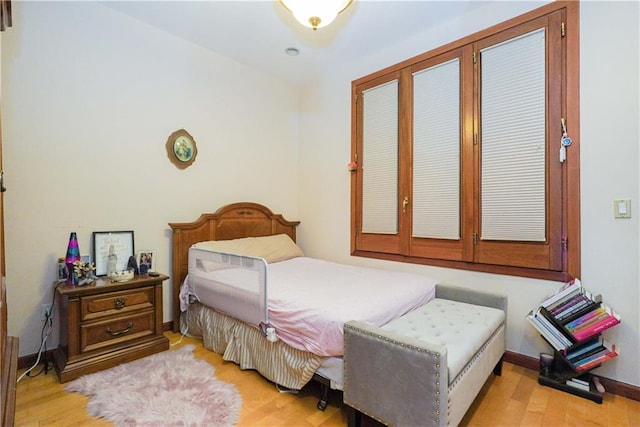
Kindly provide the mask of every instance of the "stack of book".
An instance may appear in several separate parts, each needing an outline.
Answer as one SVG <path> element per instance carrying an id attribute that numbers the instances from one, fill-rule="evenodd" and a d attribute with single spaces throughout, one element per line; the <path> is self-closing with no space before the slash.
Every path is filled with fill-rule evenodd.
<path id="1" fill-rule="evenodd" d="M 576 313 L 589 311 L 597 306 L 599 302 L 599 298 L 594 296 L 588 291 L 580 286 L 578 281 L 578 286 L 569 288 L 573 290 L 564 297 L 561 298 L 555 303 L 545 307 L 558 321 L 562 322 L 576 314 Z"/>
<path id="2" fill-rule="evenodd" d="M 573 378 L 566 381 L 566 384 L 572 387 L 582 390 L 589 391 L 590 389 L 590 385 L 589 381 L 584 380 L 576 378 Z"/>
<path id="3" fill-rule="evenodd" d="M 557 351 L 562 353 L 574 368 L 580 371 L 588 369 L 618 355 L 614 347 L 602 340 L 596 339 L 587 343 L 591 339 L 607 329 L 620 323 L 620 316 L 610 308 L 603 304 L 599 295 L 594 297 L 590 292 L 583 288 L 580 280 L 575 279 L 544 299 L 536 310 L 530 311 L 526 318 Z"/>
<path id="4" fill-rule="evenodd" d="M 566 358 L 577 371 L 587 371 L 599 365 L 604 362 L 617 356 L 618 352 L 615 345 L 613 345 L 601 338 L 599 338 L 575 350 L 573 350 L 567 353 Z"/>
<path id="5" fill-rule="evenodd" d="M 562 286 L 559 290 L 544 298 L 537 309 L 530 311 L 526 317 L 550 345 L 555 349 L 552 368 L 549 372 L 542 369 L 538 379 L 539 383 L 601 403 L 604 389 L 595 376 L 591 375 L 589 371 L 599 366 L 604 362 L 618 356 L 618 349 L 602 338 L 600 333 L 621 322 L 620 316 L 602 302 L 600 295 L 594 296 L 582 286 L 580 281 L 577 279 Z"/>
<path id="6" fill-rule="evenodd" d="M 529 312 L 527 318 L 529 321 L 548 342 L 558 351 L 563 351 L 572 346 L 573 342 L 549 319 L 545 315 L 543 309 L 539 307 L 537 310 Z"/>
<path id="7" fill-rule="evenodd" d="M 601 303 L 599 307 L 590 311 L 563 325 L 572 335 L 577 341 L 583 341 L 591 337 L 596 335 L 609 328 L 620 323 L 620 316 L 604 304 Z"/>

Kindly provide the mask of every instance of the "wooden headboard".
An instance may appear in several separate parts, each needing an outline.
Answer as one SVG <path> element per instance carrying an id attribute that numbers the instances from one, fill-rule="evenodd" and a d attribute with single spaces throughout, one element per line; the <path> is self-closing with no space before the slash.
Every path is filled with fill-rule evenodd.
<path id="1" fill-rule="evenodd" d="M 248 202 L 240 202 L 221 207 L 214 213 L 204 213 L 195 221 L 188 223 L 168 223 L 173 231 L 172 246 L 172 274 L 173 330 L 178 333 L 180 314 L 179 293 L 180 287 L 188 272 L 188 255 L 189 249 L 193 244 L 203 241 L 228 240 L 246 237 L 255 237 L 282 234 L 287 234 L 296 242 L 296 228 L 300 221 L 289 221 L 279 214 L 275 214 L 268 208 L 260 204 Z"/>

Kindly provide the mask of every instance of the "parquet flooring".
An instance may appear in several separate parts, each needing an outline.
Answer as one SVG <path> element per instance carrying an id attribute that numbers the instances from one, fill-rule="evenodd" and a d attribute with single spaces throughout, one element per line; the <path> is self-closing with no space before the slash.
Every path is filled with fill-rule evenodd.
<path id="1" fill-rule="evenodd" d="M 521 367 L 506 363 L 501 377 L 490 377 L 462 422 L 463 426 L 549 426 L 553 427 L 572 426 L 598 426 L 613 427 L 640 426 L 640 402 L 606 393 L 602 405 L 551 388 L 538 385 L 536 372 Z M 315 408 L 322 391 L 317 383 L 311 383 L 297 394 L 281 393 L 274 385 L 253 371 L 241 371 L 235 364 L 223 361 L 220 356 L 204 348 L 199 340 L 184 337 L 178 346 L 193 342 L 196 346 L 195 355 L 215 366 L 217 379 L 235 384 L 243 397 L 243 408 L 238 426 L 292 426 L 343 427 L 347 424 L 346 410 L 342 406 L 340 393 L 333 391 L 327 408 L 323 413 Z M 87 397 L 64 391 L 64 385 L 59 383 L 53 371 L 32 378 L 26 376 L 18 383 L 16 403 L 16 425 L 32 427 L 41 426 L 111 426 L 106 421 L 88 416 L 86 412 Z M 181 338 L 179 334 L 165 333 L 173 344 Z"/>

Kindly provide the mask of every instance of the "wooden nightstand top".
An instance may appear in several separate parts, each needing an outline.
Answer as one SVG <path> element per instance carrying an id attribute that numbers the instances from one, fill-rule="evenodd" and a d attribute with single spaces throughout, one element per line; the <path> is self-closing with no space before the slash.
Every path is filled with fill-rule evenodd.
<path id="1" fill-rule="evenodd" d="M 160 274 L 159 276 L 137 275 L 131 280 L 124 282 L 113 282 L 106 277 L 98 277 L 95 283 L 84 285 L 70 285 L 62 283 L 56 285 L 56 289 L 59 294 L 63 296 L 76 296 L 89 295 L 135 288 L 147 285 L 150 285 L 170 279 L 168 275 Z"/>

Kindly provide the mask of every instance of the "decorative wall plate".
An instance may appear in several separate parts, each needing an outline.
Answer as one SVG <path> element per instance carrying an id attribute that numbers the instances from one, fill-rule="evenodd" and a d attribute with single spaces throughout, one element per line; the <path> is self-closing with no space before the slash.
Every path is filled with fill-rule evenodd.
<path id="1" fill-rule="evenodd" d="M 197 153 L 197 148 L 196 143 L 192 136 L 184 129 L 179 129 L 171 134 L 168 139 L 166 145 L 167 153 L 169 158 L 174 165 L 180 169 L 183 169 L 191 165 L 195 160 Z"/>

